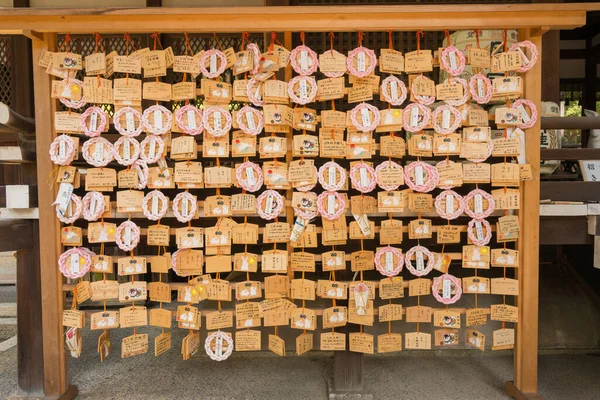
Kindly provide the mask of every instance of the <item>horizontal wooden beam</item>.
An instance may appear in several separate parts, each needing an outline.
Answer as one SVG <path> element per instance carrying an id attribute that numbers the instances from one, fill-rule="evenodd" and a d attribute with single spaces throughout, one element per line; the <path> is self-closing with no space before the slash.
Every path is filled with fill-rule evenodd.
<path id="1" fill-rule="evenodd" d="M 541 149 L 541 160 L 600 160 L 600 149 L 588 148 L 562 148 L 558 149 Z"/>
<path id="2" fill-rule="evenodd" d="M 600 201 L 600 182 L 567 181 L 540 181 L 541 199 L 549 199 L 553 201 L 596 201 L 594 202 Z"/>
<path id="3" fill-rule="evenodd" d="M 241 7 L 219 8 L 98 8 L 90 9 L 0 8 L 0 34 L 23 34 L 27 31 L 85 33 L 99 32 L 103 33 L 184 32 L 214 32 L 325 31 L 383 31 L 388 30 L 407 31 L 424 30 L 437 31 L 447 29 L 453 30 L 483 28 L 488 29 L 519 28 L 570 29 L 585 25 L 586 11 L 600 10 L 600 3 L 573 3 L 569 4 L 515 4 L 479 5 L 475 8 L 471 5 L 421 5 L 371 6 Z"/>
<path id="4" fill-rule="evenodd" d="M 0 251 L 14 251 L 18 250 L 31 249 L 33 244 L 32 221 L 30 220 L 2 220 L 0 223 Z"/>
<path id="5" fill-rule="evenodd" d="M 594 117 L 541 117 L 541 128 L 544 129 L 600 129 L 600 118 Z"/>
<path id="6" fill-rule="evenodd" d="M 593 244 L 593 236 L 589 235 L 587 231 L 587 217 L 581 216 L 579 217 L 544 217 L 540 219 L 540 238 L 539 240 L 541 245 L 559 245 L 582 244 Z"/>

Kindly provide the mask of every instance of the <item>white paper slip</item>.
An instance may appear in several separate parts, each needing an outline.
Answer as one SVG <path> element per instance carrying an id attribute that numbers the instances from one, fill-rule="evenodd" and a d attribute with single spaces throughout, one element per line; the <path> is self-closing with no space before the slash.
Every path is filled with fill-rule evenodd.
<path id="1" fill-rule="evenodd" d="M 182 204 L 182 209 L 181 213 L 183 217 L 187 217 L 189 214 L 189 202 L 185 199 L 183 199 Z"/>
<path id="2" fill-rule="evenodd" d="M 158 213 L 158 207 L 159 201 L 158 197 L 154 196 L 153 198 L 152 196 L 151 210 L 152 214 L 157 215 Z"/>
<path id="3" fill-rule="evenodd" d="M 478 240 L 480 241 L 484 240 L 484 237 L 482 224 L 480 221 L 476 221 L 475 223 L 476 231 L 476 235 Z"/>
<path id="4" fill-rule="evenodd" d="M 391 97 L 393 101 L 397 101 L 398 99 L 398 86 L 396 81 L 391 81 L 390 84 L 390 91 Z"/>
<path id="5" fill-rule="evenodd" d="M 364 167 L 359 169 L 360 182 L 361 186 L 368 186 L 369 184 L 369 182 L 366 167 L 365 169 Z"/>
<path id="6" fill-rule="evenodd" d="M 131 227 L 126 225 L 123 237 L 123 241 L 126 246 L 130 246 L 131 244 L 131 232 L 132 234 Z"/>
<path id="7" fill-rule="evenodd" d="M 79 254 L 71 254 L 70 258 L 71 264 L 71 271 L 74 273 L 79 273 L 80 271 L 80 259 Z"/>
<path id="8" fill-rule="evenodd" d="M 452 195 L 447 195 L 446 198 L 446 210 L 445 210 L 447 214 L 452 214 L 454 211 L 454 196 Z"/>
<path id="9" fill-rule="evenodd" d="M 151 141 L 150 141 L 148 153 L 149 153 L 148 157 L 150 158 L 154 158 L 155 157 L 156 147 L 156 142 L 157 141 L 153 140 Z"/>
<path id="10" fill-rule="evenodd" d="M 162 129 L 163 127 L 163 123 L 162 112 L 159 110 L 155 110 L 153 113 L 154 127 L 157 129 Z"/>
<path id="11" fill-rule="evenodd" d="M 167 178 L 170 176 L 169 170 L 165 159 L 166 158 L 162 157 L 157 162 L 162 174 Z"/>
<path id="12" fill-rule="evenodd" d="M 366 56 L 365 52 L 359 52 L 357 56 L 357 68 L 358 72 L 365 72 L 366 70 Z"/>
<path id="13" fill-rule="evenodd" d="M 419 121 L 419 111 L 417 107 L 411 109 L 410 119 L 409 122 L 411 127 L 414 127 L 418 125 Z"/>
<path id="14" fill-rule="evenodd" d="M 211 74 L 215 74 L 217 71 L 217 59 L 216 54 L 211 54 L 210 59 L 210 72 Z"/>
<path id="15" fill-rule="evenodd" d="M 484 213 L 483 212 L 483 198 L 481 194 L 475 194 L 474 197 L 474 203 L 475 213 L 480 214 Z"/>
<path id="16" fill-rule="evenodd" d="M 450 110 L 443 110 L 442 115 L 442 128 L 445 129 L 449 129 L 450 127 L 450 114 L 451 116 Z"/>
<path id="17" fill-rule="evenodd" d="M 213 114 L 214 128 L 215 130 L 220 131 L 222 128 L 222 116 L 220 112 L 214 112 Z"/>
<path id="18" fill-rule="evenodd" d="M 366 214 L 353 214 L 353 216 L 358 225 L 361 230 L 362 234 L 366 236 L 370 236 L 372 233 L 368 218 Z"/>
<path id="19" fill-rule="evenodd" d="M 63 158 L 66 156 L 66 142 L 63 140 L 62 139 L 59 143 L 59 155 L 62 159 Z"/>
<path id="20" fill-rule="evenodd" d="M 96 162 L 99 162 L 103 160 L 104 156 L 104 145 L 101 143 L 96 143 L 94 147 L 94 158 Z"/>
<path id="21" fill-rule="evenodd" d="M 59 185 L 59 189 L 55 201 L 52 205 L 58 204 L 59 211 L 64 214 L 67 208 L 71 198 L 73 191 L 73 184 L 64 182 Z"/>
<path id="22" fill-rule="evenodd" d="M 131 157 L 131 149 L 130 142 L 126 140 L 126 141 L 123 142 L 123 157 L 125 160 L 129 160 Z"/>
<path id="23" fill-rule="evenodd" d="M 484 81 L 481 79 L 477 79 L 477 86 L 478 96 L 480 97 L 484 97 L 485 95 Z"/>
<path id="24" fill-rule="evenodd" d="M 361 111 L 362 125 L 366 127 L 371 125 L 371 120 L 370 115 L 368 109 L 364 108 L 362 108 Z"/>
<path id="25" fill-rule="evenodd" d="M 134 116 L 132 112 L 127 112 L 126 115 L 126 130 L 127 132 L 131 132 L 135 131 L 135 123 Z"/>
<path id="26" fill-rule="evenodd" d="M 424 174 L 423 167 L 419 165 L 417 165 L 414 170 L 415 178 L 416 185 L 421 186 L 424 184 Z"/>
<path id="27" fill-rule="evenodd" d="M 290 237 L 290 241 L 297 241 L 300 236 L 305 229 L 307 223 L 308 222 L 298 217 L 297 217 L 294 224 Z"/>
<path id="28" fill-rule="evenodd" d="M 270 214 L 273 210 L 274 204 L 274 200 L 273 195 L 269 194 L 267 197 L 265 207 L 265 212 L 266 214 Z"/>
<path id="29" fill-rule="evenodd" d="M 98 116 L 97 112 L 92 112 L 91 116 L 90 114 L 90 119 L 89 130 L 92 131 L 96 131 L 97 129 L 97 122 Z"/>
<path id="30" fill-rule="evenodd" d="M 416 267 L 417 271 L 422 271 L 425 269 L 424 266 L 424 259 L 423 252 L 421 251 L 416 251 Z"/>
<path id="31" fill-rule="evenodd" d="M 247 181 L 248 185 L 252 186 L 256 185 L 256 179 L 254 173 L 254 169 L 253 171 L 252 167 L 246 167 L 245 172 L 246 170 Z"/>
<path id="32" fill-rule="evenodd" d="M 453 52 L 449 52 L 449 57 L 450 65 L 451 69 L 456 69 L 457 67 L 457 60 L 456 53 L 452 51 Z"/>
<path id="33" fill-rule="evenodd" d="M 443 285 L 442 298 L 446 299 L 450 299 L 451 297 L 451 281 L 448 279 L 444 279 L 443 281 Z"/>
<path id="34" fill-rule="evenodd" d="M 389 251 L 385 253 L 385 270 L 391 272 L 394 268 L 394 266 L 393 253 Z"/>
<path id="35" fill-rule="evenodd" d="M 306 79 L 301 79 L 298 84 L 299 97 L 302 99 L 304 99 L 308 97 L 308 89 L 306 81 Z"/>
<path id="36" fill-rule="evenodd" d="M 300 66 L 302 71 L 306 71 L 309 69 L 308 60 L 308 53 L 306 50 L 302 50 L 300 53 Z"/>
<path id="37" fill-rule="evenodd" d="M 328 170 L 328 184 L 331 185 L 335 185 L 336 183 L 336 171 L 334 167 L 329 167 Z"/>
<path id="38" fill-rule="evenodd" d="M 528 123 L 532 120 L 531 119 L 528 113 L 523 104 L 520 104 L 517 108 L 520 112 L 522 119 L 524 123 Z"/>
<path id="39" fill-rule="evenodd" d="M 91 215 L 95 215 L 96 211 L 97 204 L 97 200 L 96 196 L 92 196 L 90 201 L 89 210 Z"/>
<path id="40" fill-rule="evenodd" d="M 248 111 L 248 112 L 245 113 L 246 122 L 248 129 L 253 130 L 256 128 L 256 124 L 252 113 Z"/>
<path id="41" fill-rule="evenodd" d="M 187 114 L 187 125 L 189 129 L 195 129 L 197 128 L 196 119 L 196 115 L 194 111 L 195 110 L 188 110 L 186 116 Z"/>

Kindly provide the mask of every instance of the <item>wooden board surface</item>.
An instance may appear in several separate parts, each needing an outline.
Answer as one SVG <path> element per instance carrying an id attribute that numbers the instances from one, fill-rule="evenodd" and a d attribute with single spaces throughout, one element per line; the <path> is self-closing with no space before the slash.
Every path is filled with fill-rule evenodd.
<path id="1" fill-rule="evenodd" d="M 100 33 L 144 32 L 225 32 L 244 31 L 255 32 L 284 31 L 349 31 L 356 30 L 373 31 L 396 30 L 401 31 L 487 28 L 485 29 L 518 28 L 571 29 L 585 25 L 586 11 L 600 10 L 599 3 L 573 3 L 569 4 L 525 4 L 479 5 L 475 8 L 470 5 L 349 6 L 344 7 L 326 6 L 284 7 L 178 8 L 108 8 L 82 9 L 17 9 L 5 8 L 0 10 L 0 34 L 11 34 L 42 32 Z"/>

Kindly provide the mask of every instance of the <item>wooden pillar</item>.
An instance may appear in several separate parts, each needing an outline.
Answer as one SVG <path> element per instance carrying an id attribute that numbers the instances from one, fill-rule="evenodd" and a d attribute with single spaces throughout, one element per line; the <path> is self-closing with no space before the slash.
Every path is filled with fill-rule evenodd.
<path id="1" fill-rule="evenodd" d="M 531 166 L 534 179 L 521 183 L 521 208 L 519 215 L 521 229 L 519 242 L 520 262 L 517 272 L 519 283 L 519 293 L 517 300 L 519 314 L 518 318 L 519 322 L 516 326 L 516 340 L 514 354 L 514 382 L 507 382 L 506 387 L 507 393 L 516 399 L 529 399 L 538 398 L 537 392 L 538 388 L 537 378 L 538 370 L 538 296 L 539 274 L 539 234 L 540 168 L 540 118 L 532 128 L 526 130 L 525 140 L 526 144 L 527 161 Z M 524 74 L 524 98 L 533 101 L 540 110 L 542 79 L 542 67 L 543 59 L 538 59 L 536 65 L 529 71 Z M 542 51 L 542 30 L 523 29 L 519 31 L 519 40 L 530 40 Z"/>
<path id="2" fill-rule="evenodd" d="M 58 221 L 53 210 L 49 205 L 53 203 L 56 195 L 56 187 L 43 184 L 38 187 L 39 219 L 41 295 L 42 303 L 42 328 L 43 334 L 44 384 L 45 396 L 50 397 L 72 398 L 76 393 L 76 387 L 69 388 L 67 373 L 67 366 L 61 319 L 63 307 L 63 278 L 56 264 L 61 248 Z M 49 172 L 55 168 L 49 156 L 48 149 L 56 134 L 53 125 L 53 114 L 56 108 L 56 101 L 51 98 L 51 77 L 41 68 L 36 65 L 43 50 L 56 51 L 56 34 L 45 33 L 42 40 L 34 40 L 32 44 L 36 131 L 37 173 L 37 182 L 46 182 Z"/>
<path id="3" fill-rule="evenodd" d="M 333 390 L 335 393 L 360 392 L 364 390 L 364 353 L 350 352 L 347 348 L 345 351 L 334 351 L 334 357 Z M 357 325 L 347 325 L 344 329 L 346 335 L 351 332 L 355 332 L 359 330 Z"/>
<path id="4" fill-rule="evenodd" d="M 592 54 L 593 43 L 592 42 L 593 37 L 587 37 L 586 40 L 585 76 L 584 95 L 583 103 L 584 109 L 596 110 L 596 100 L 597 66 L 597 60 L 596 55 Z"/>
<path id="5" fill-rule="evenodd" d="M 560 30 L 552 30 L 545 33 L 543 36 L 542 45 L 543 43 L 542 57 L 543 61 L 542 66 L 542 76 L 544 77 L 542 83 L 542 100 L 554 102 L 560 105 L 560 76 L 559 72 L 560 52 Z"/>

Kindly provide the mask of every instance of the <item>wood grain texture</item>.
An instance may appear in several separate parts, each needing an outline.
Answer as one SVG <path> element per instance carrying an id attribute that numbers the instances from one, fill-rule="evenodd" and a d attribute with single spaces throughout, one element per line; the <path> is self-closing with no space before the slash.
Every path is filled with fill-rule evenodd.
<path id="1" fill-rule="evenodd" d="M 52 207 L 42 207 L 39 213 L 40 235 L 40 265 L 43 330 L 45 396 L 59 396 L 66 392 L 69 388 L 67 380 L 67 367 L 62 333 L 61 316 L 63 307 L 62 276 L 56 265 L 60 250 L 59 224 Z M 53 114 L 56 108 L 56 102 L 51 97 L 51 77 L 34 61 L 33 69 L 35 93 L 36 144 L 37 152 L 37 176 L 38 182 L 46 182 L 48 173 L 55 168 L 49 156 L 48 149 L 56 134 L 53 128 Z M 56 34 L 44 34 L 44 41 L 36 41 L 32 42 L 33 50 L 33 60 L 38 60 L 43 50 L 55 51 L 56 43 Z M 47 205 L 54 202 L 56 188 L 43 185 L 38 189 L 38 203 Z"/>
<path id="2" fill-rule="evenodd" d="M 514 380 L 516 388 L 523 393 L 537 393 L 538 341 L 539 242 L 540 162 L 540 119 L 532 128 L 526 130 L 526 147 L 527 161 L 532 167 L 533 179 L 522 183 L 522 208 L 519 214 L 520 225 L 522 230 L 518 243 L 521 267 L 517 272 L 519 283 L 519 295 L 517 299 L 519 310 L 519 322 L 516 326 L 516 342 L 514 354 Z M 536 104 L 537 108 L 541 110 L 542 66 L 541 51 L 540 58 L 533 68 L 524 75 L 524 97 Z M 541 36 L 532 36 L 529 29 L 521 29 L 519 33 L 519 40 L 530 40 L 541 50 L 542 40 Z"/>
<path id="3" fill-rule="evenodd" d="M 16 34 L 25 31 L 50 32 L 91 33 L 98 30 L 104 33 L 176 32 L 219 32 L 246 31 L 250 32 L 289 31 L 351 31 L 355 30 L 374 31 L 395 30 L 399 31 L 432 30 L 452 30 L 482 28 L 491 29 L 504 28 L 508 25 L 513 28 L 529 28 L 570 29 L 585 25 L 586 12 L 600 9 L 599 3 L 575 3 L 571 4 L 520 4 L 478 5 L 475 9 L 470 5 L 425 5 L 369 6 L 243 7 L 219 8 L 111 8 L 89 9 L 3 9 L 0 13 L 0 34 Z"/>

